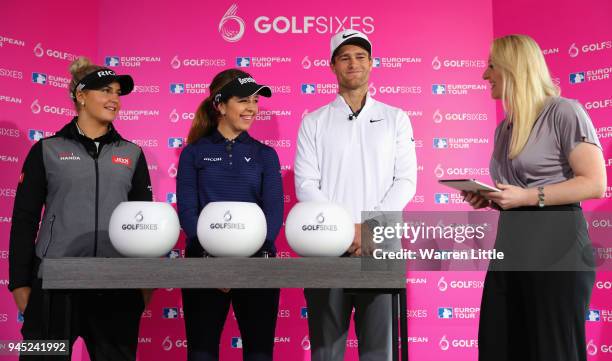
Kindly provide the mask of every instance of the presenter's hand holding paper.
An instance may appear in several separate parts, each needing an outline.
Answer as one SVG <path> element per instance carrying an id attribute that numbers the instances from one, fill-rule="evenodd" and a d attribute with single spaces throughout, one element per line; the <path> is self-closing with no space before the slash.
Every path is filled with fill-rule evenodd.
<path id="1" fill-rule="evenodd" d="M 474 209 L 479 209 L 489 207 L 491 206 L 491 202 L 482 195 L 483 194 L 472 192 L 462 191 L 461 194 L 464 198 L 464 201 L 469 203 Z"/>
<path id="2" fill-rule="evenodd" d="M 499 193 L 501 190 L 485 183 L 483 183 L 475 179 L 444 179 L 439 181 L 440 184 L 447 186 L 460 191 L 464 201 L 468 203 L 475 209 L 479 209 L 493 206 L 491 202 L 483 195 L 489 193 Z"/>
<path id="3" fill-rule="evenodd" d="M 501 192 L 491 192 L 483 194 L 484 197 L 498 205 L 501 209 L 505 210 L 523 206 L 532 206 L 537 204 L 537 188 L 531 188 L 527 189 L 512 185 L 504 184 L 496 184 L 497 188 L 501 190 Z"/>

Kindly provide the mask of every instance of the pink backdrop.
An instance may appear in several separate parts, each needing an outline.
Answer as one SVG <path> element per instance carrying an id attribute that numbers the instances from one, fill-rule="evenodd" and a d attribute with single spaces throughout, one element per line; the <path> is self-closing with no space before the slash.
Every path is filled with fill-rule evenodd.
<path id="1" fill-rule="evenodd" d="M 296 201 L 293 183 L 293 163 L 297 130 L 304 114 L 334 99 L 336 80 L 328 68 L 329 37 L 343 27 L 355 27 L 371 36 L 376 67 L 372 72 L 370 92 L 378 99 L 406 110 L 411 119 L 418 148 L 419 174 L 417 193 L 407 210 L 468 210 L 458 194 L 436 184 L 439 177 L 468 176 L 488 181 L 488 165 L 494 128 L 503 115 L 490 98 L 488 83 L 481 79 L 492 37 L 512 33 L 527 33 L 541 44 L 552 72 L 567 97 L 579 99 L 593 119 L 606 153 L 606 165 L 612 167 L 611 128 L 612 98 L 610 83 L 612 44 L 611 5 L 608 1 L 586 0 L 578 2 L 540 1 L 538 6 L 524 0 L 509 2 L 485 0 L 459 0 L 384 2 L 374 8 L 369 0 L 330 5 L 328 1 L 313 0 L 307 3 L 227 1 L 183 4 L 162 1 L 146 6 L 99 0 L 86 3 L 66 0 L 60 4 L 37 1 L 4 4 L 0 13 L 0 258 L 0 284 L 8 285 L 8 237 L 16 184 L 25 155 L 39 134 L 50 135 L 75 114 L 67 95 L 68 63 L 79 54 L 133 76 L 137 85 L 134 93 L 123 100 L 123 110 L 115 125 L 123 136 L 142 146 L 148 159 L 156 200 L 173 202 L 176 166 L 181 149 L 168 146 L 177 138 L 185 138 L 197 104 L 208 94 L 207 85 L 218 70 L 241 65 L 259 81 L 272 86 L 274 97 L 262 100 L 259 119 L 250 134 L 277 149 L 281 161 L 287 212 Z M 483 272 L 411 272 L 407 278 L 409 309 L 410 356 L 415 360 L 473 360 L 477 351 L 477 328 Z M 179 290 L 158 290 L 142 319 L 139 360 L 184 359 L 186 346 Z M 309 359 L 309 345 L 302 290 L 282 290 L 275 354 L 279 360 Z M 612 341 L 612 277 L 606 273 L 598 273 L 591 308 L 601 316 L 587 325 L 590 360 L 609 360 Z M 20 323 L 11 295 L 4 286 L 0 290 L 0 339 L 18 339 Z M 221 356 L 224 360 L 241 360 L 237 324 L 231 315 L 222 339 Z M 603 200 L 585 202 L 585 209 L 610 210 L 611 187 Z M 281 257 L 293 257 L 281 230 L 277 243 Z M 352 332 L 347 343 L 347 359 L 356 359 L 357 341 Z M 452 307 L 452 319 L 437 318 L 440 307 Z M 434 147 L 435 138 L 446 138 L 447 148 Z M 173 94 L 170 90 L 183 88 L 184 94 Z M 446 94 L 434 94 L 433 90 L 444 89 Z M 82 359 L 79 346 L 74 359 Z"/>

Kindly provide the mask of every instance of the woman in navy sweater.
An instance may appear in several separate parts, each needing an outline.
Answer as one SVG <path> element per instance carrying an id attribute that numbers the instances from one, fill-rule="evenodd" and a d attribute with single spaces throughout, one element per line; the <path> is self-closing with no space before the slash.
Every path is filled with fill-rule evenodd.
<path id="1" fill-rule="evenodd" d="M 181 225 L 187 236 L 186 257 L 208 257 L 197 238 L 197 223 L 200 212 L 209 202 L 224 201 L 254 202 L 263 210 L 267 223 L 267 233 L 265 243 L 254 257 L 274 257 L 276 252 L 274 243 L 282 224 L 283 210 L 283 195 L 279 161 L 275 150 L 252 138 L 247 132 L 257 115 L 259 96 L 271 97 L 270 87 L 258 85 L 249 74 L 237 69 L 228 69 L 216 75 L 210 85 L 210 95 L 199 106 L 187 139 L 188 144 L 180 156 L 177 179 L 177 205 Z M 188 361 L 218 360 L 221 334 L 231 302 L 241 331 L 244 360 L 252 361 L 272 360 L 275 328 L 279 301 L 279 289 L 184 289 L 182 293 L 188 350 Z"/>

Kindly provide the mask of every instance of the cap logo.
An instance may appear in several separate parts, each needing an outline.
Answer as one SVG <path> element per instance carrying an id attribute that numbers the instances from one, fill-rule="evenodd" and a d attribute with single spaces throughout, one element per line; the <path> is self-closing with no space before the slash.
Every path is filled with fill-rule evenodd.
<path id="1" fill-rule="evenodd" d="M 111 70 L 105 70 L 97 72 L 98 77 L 102 77 L 111 75 L 115 75 L 115 72 Z"/>
<path id="2" fill-rule="evenodd" d="M 247 77 L 249 78 L 238 78 L 239 83 L 242 85 L 246 84 L 247 83 L 255 83 L 255 80 L 251 77 Z"/>
<path id="3" fill-rule="evenodd" d="M 354 33 L 350 34 L 343 34 L 342 37 L 344 39 L 346 39 L 352 36 L 357 35 L 357 33 Z"/>

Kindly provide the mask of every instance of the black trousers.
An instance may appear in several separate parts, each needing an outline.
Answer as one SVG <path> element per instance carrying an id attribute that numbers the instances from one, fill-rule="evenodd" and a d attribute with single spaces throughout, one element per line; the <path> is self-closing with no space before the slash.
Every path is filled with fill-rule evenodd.
<path id="1" fill-rule="evenodd" d="M 144 307 L 144 301 L 140 290 L 120 290 L 54 291 L 42 290 L 42 280 L 34 279 L 32 285 L 32 291 L 24 315 L 24 322 L 21 331 L 24 340 L 69 340 L 70 351 L 77 337 L 82 336 L 92 361 L 132 361 L 136 359 L 140 318 Z M 70 361 L 70 355 L 64 356 L 42 356 L 20 355 L 19 361 L 37 360 Z"/>
<path id="2" fill-rule="evenodd" d="M 586 361 L 585 323 L 595 277 L 593 253 L 582 211 L 577 205 L 546 207 L 544 212 L 535 208 L 524 208 L 513 211 L 501 211 L 495 248 L 504 252 L 508 260 L 492 262 L 486 276 L 482 298 L 478 340 L 480 361 Z"/>
<path id="3" fill-rule="evenodd" d="M 527 272 L 496 271 L 487 273 L 482 300 L 478 339 L 480 361 L 586 361 L 585 323 L 591 292 L 595 277 L 595 272 L 582 271 L 576 272 L 561 271 L 555 272 Z"/>
<path id="4" fill-rule="evenodd" d="M 231 302 L 233 307 L 241 334 L 243 351 L 243 360 L 248 361 L 272 361 L 273 353 L 275 330 L 278 311 L 280 289 L 232 289 L 228 294 L 216 289 L 183 289 L 182 294 L 185 325 L 186 329 L 188 361 L 205 361 L 218 360 L 221 335 Z"/>

